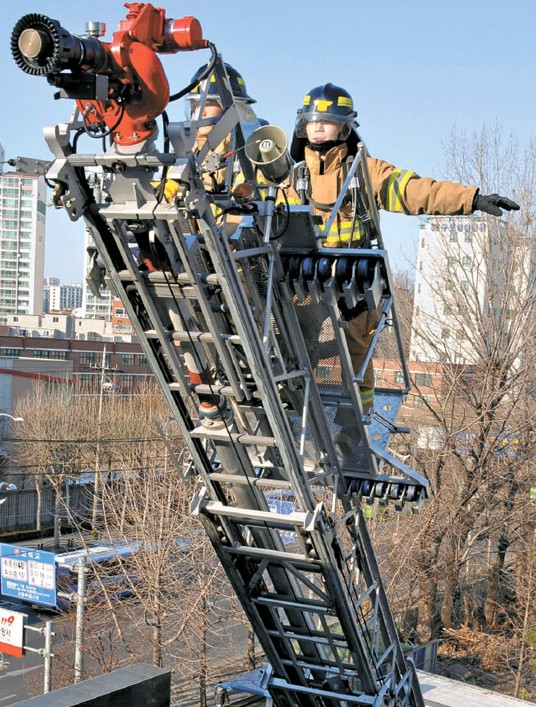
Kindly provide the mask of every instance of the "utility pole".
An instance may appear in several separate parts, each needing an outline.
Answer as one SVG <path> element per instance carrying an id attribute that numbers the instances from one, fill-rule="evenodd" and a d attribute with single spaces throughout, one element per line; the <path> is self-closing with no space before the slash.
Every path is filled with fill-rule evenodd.
<path id="1" fill-rule="evenodd" d="M 75 660 L 74 665 L 75 669 L 74 680 L 75 684 L 83 679 L 83 651 L 84 629 L 84 622 L 86 574 L 86 555 L 80 557 L 78 568 L 78 580 L 77 597 L 76 618 L 75 641 Z"/>

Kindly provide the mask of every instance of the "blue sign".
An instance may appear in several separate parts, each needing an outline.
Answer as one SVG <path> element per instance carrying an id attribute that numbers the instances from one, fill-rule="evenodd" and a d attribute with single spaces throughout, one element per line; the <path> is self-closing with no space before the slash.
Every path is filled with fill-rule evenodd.
<path id="1" fill-rule="evenodd" d="M 10 544 L 0 543 L 0 563 L 1 593 L 6 596 L 43 606 L 56 607 L 56 573 L 55 554 L 31 547 L 16 546 Z"/>
<path id="2" fill-rule="evenodd" d="M 267 499 L 268 507 L 271 512 L 282 514 L 290 514 L 294 512 L 296 504 L 292 501 L 269 498 Z M 280 537 L 284 543 L 296 543 L 296 534 L 291 531 L 280 531 Z"/>

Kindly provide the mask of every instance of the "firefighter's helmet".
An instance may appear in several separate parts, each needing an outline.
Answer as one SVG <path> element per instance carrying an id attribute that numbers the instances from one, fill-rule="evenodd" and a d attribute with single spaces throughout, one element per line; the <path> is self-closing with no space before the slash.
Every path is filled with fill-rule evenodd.
<path id="1" fill-rule="evenodd" d="M 358 113 L 354 110 L 352 97 L 346 90 L 331 83 L 327 83 L 316 87 L 310 90 L 303 100 L 303 105 L 297 112 L 295 133 L 298 138 L 306 138 L 306 123 L 311 122 L 317 122 L 322 121 L 336 123 L 342 125 L 340 139 L 347 139 Z"/>
<path id="2" fill-rule="evenodd" d="M 241 74 L 229 64 L 224 64 L 229 80 L 232 94 L 234 98 L 248 104 L 252 104 L 257 101 L 248 94 L 245 82 Z M 221 102 L 216 84 L 214 72 L 209 78 L 207 93 L 207 99 Z M 200 92 L 200 83 L 197 83 L 187 96 L 187 100 L 198 100 Z M 197 82 L 207 68 L 207 64 L 198 69 L 192 78 L 191 83 Z"/>

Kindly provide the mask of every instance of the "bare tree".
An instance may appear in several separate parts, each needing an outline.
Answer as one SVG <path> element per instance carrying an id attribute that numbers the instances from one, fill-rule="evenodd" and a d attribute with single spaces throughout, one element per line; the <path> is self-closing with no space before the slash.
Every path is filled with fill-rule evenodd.
<path id="1" fill-rule="evenodd" d="M 43 485 L 48 483 L 54 488 L 56 496 L 56 506 L 54 515 L 55 543 L 59 541 L 59 521 L 62 510 L 62 489 L 65 482 L 69 477 L 79 475 L 86 466 L 91 454 L 87 442 L 91 437 L 91 417 L 88 413 L 86 400 L 72 396 L 69 386 L 38 382 L 27 397 L 19 403 L 18 412 L 25 420 L 20 425 L 19 442 L 14 444 L 17 461 L 22 467 L 21 479 L 24 486 L 35 486 L 39 500 Z M 40 509 L 38 503 L 37 516 L 37 529 L 40 530 Z"/>
<path id="2" fill-rule="evenodd" d="M 533 535 L 536 517 L 528 496 L 534 473 L 534 356 L 536 352 L 536 301 L 533 211 L 536 200 L 536 147 L 531 143 L 523 156 L 513 139 L 503 139 L 499 127 L 470 137 L 453 135 L 446 150 L 452 176 L 466 183 L 483 184 L 483 190 L 512 194 L 522 206 L 519 218 L 507 220 L 480 218 L 481 229 L 471 227 L 472 247 L 440 238 L 430 270 L 422 275 L 434 299 L 434 306 L 414 314 L 412 336 L 417 339 L 421 360 L 429 361 L 430 378 L 435 380 L 434 395 L 421 398 L 435 441 L 424 450 L 413 437 L 415 458 L 430 480 L 431 498 L 421 516 L 420 542 L 413 560 L 418 572 L 419 590 L 417 632 L 422 640 L 437 634 L 438 628 L 453 628 L 463 623 L 496 631 L 511 631 L 526 607 L 526 591 L 515 568 L 521 556 L 526 563 L 526 539 Z"/>

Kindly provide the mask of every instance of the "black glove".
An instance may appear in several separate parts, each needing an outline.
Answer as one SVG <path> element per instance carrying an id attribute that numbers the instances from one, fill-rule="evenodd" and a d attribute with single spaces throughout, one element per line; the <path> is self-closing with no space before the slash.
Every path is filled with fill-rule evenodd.
<path id="1" fill-rule="evenodd" d="M 520 206 L 515 202 L 505 197 L 496 194 L 486 195 L 481 195 L 477 190 L 473 203 L 473 212 L 478 210 L 499 217 L 503 214 L 502 208 L 507 211 L 519 210 Z"/>

